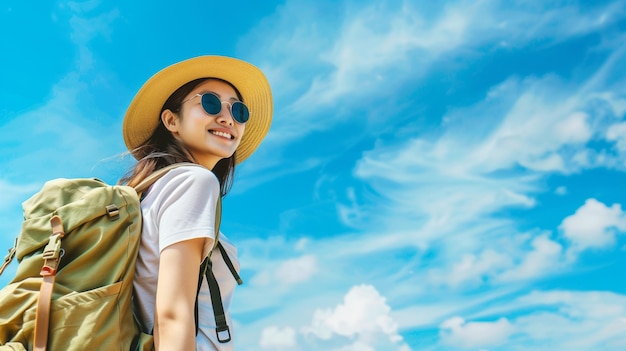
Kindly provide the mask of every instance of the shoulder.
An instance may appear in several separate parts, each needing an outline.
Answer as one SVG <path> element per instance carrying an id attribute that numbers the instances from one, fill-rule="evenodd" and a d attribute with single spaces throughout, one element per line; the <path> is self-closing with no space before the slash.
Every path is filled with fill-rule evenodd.
<path id="1" fill-rule="evenodd" d="M 161 192 L 181 192 L 210 193 L 215 192 L 219 193 L 219 181 L 213 172 L 205 167 L 189 165 L 190 166 L 182 166 L 171 170 L 153 184 L 147 195 L 156 191 Z"/>
<path id="2" fill-rule="evenodd" d="M 186 165 L 171 170 L 165 175 L 163 176 L 161 180 L 180 180 L 182 181 L 187 180 L 204 182 L 209 183 L 213 183 L 219 185 L 219 181 L 215 175 L 212 171 L 202 166 Z"/>

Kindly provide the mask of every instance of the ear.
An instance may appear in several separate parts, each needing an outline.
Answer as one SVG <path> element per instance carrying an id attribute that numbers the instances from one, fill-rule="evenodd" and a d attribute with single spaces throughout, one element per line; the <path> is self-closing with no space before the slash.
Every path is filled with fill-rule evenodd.
<path id="1" fill-rule="evenodd" d="M 178 132 L 179 122 L 180 120 L 178 116 L 170 110 L 168 109 L 167 109 L 163 111 L 161 115 L 161 119 L 164 125 L 171 133 L 175 134 Z"/>

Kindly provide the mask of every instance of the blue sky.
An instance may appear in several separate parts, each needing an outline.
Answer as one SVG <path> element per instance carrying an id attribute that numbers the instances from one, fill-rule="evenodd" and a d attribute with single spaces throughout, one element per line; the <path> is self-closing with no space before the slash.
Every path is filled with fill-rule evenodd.
<path id="1" fill-rule="evenodd" d="M 276 98 L 272 130 L 256 154 L 239 167 L 235 186 L 226 199 L 222 228 L 239 246 L 245 283 L 236 293 L 233 311 L 238 350 L 366 351 L 451 350 L 622 350 L 626 349 L 625 213 L 626 120 L 626 1 L 300 1 L 214 2 L 47 1 L 36 4 L 11 0 L 0 4 L 3 48 L 0 63 L 0 247 L 9 248 L 20 227 L 21 203 L 49 179 L 59 177 L 98 177 L 114 184 L 130 165 L 121 135 L 122 117 L 135 92 L 154 72 L 177 61 L 203 54 L 229 55 L 249 61 L 265 70 Z M 0 280 L 5 285 L 16 268 L 14 264 Z"/>

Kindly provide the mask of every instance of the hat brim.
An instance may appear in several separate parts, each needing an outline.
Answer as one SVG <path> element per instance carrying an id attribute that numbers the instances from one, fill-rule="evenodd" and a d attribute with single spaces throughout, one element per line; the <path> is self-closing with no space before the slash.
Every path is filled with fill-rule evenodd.
<path id="1" fill-rule="evenodd" d="M 221 56 L 201 56 L 174 64 L 163 69 L 151 77 L 141 88 L 135 96 L 126 112 L 123 124 L 123 133 L 125 144 L 135 158 L 139 158 L 141 153 L 133 152 L 148 140 L 160 123 L 160 112 L 165 102 L 173 92 L 186 83 L 199 78 L 217 78 L 227 81 L 237 88 L 250 111 L 250 117 L 240 144 L 235 152 L 238 164 L 248 158 L 257 148 L 267 133 L 271 123 L 273 108 L 271 90 L 267 79 L 260 69 L 249 63 L 238 59 Z"/>

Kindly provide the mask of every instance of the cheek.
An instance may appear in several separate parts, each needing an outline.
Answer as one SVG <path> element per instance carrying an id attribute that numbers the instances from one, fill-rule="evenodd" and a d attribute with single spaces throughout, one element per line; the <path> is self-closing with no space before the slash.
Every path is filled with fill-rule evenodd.
<path id="1" fill-rule="evenodd" d="M 245 134 L 245 124 L 236 124 L 236 129 L 240 137 L 238 138 L 241 140 Z"/>

